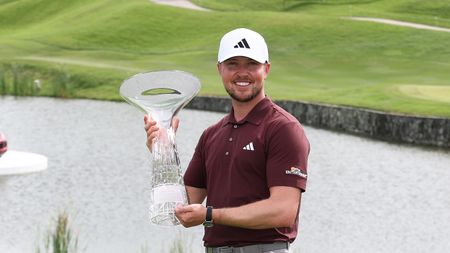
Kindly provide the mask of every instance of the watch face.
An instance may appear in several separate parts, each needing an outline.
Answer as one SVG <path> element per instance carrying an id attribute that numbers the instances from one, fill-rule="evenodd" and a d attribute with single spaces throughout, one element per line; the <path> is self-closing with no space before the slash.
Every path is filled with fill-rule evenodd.
<path id="1" fill-rule="evenodd" d="M 208 228 L 213 227 L 213 225 L 212 221 L 204 221 L 203 224 L 204 227 Z"/>

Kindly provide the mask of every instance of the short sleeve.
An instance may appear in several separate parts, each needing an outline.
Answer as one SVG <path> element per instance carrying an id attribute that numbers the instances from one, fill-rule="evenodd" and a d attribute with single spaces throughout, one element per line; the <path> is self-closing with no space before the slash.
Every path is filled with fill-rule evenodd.
<path id="1" fill-rule="evenodd" d="M 306 190 L 308 158 L 310 149 L 310 145 L 303 128 L 298 122 L 292 121 L 280 125 L 280 127 L 273 127 L 266 146 L 268 147 L 266 165 L 267 182 L 269 187 L 276 186 L 289 186 L 298 188 L 303 191 Z"/>
<path id="2" fill-rule="evenodd" d="M 184 175 L 184 184 L 188 186 L 199 188 L 206 188 L 206 177 L 205 158 L 203 150 L 204 148 L 204 141 L 205 131 L 200 138 L 195 149 L 193 156 L 188 166 Z"/>

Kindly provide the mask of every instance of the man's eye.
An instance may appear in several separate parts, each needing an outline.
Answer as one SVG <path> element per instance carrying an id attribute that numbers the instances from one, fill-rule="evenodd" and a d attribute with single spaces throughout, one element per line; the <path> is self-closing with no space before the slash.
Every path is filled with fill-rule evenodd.
<path id="1" fill-rule="evenodd" d="M 229 62 L 229 64 L 228 62 L 226 66 L 230 68 L 235 68 L 239 65 L 235 62 Z"/>

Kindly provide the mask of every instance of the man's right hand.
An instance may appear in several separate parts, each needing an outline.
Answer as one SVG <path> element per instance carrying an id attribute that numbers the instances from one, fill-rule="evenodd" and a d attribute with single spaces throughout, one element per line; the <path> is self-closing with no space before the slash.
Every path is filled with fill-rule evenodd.
<path id="1" fill-rule="evenodd" d="M 144 117 L 144 121 L 145 125 L 144 128 L 147 134 L 147 139 L 146 144 L 150 152 L 152 152 L 152 145 L 155 140 L 159 135 L 159 127 L 157 126 L 157 122 L 152 119 L 150 115 L 145 115 Z M 172 127 L 174 130 L 174 132 L 176 132 L 179 125 L 179 119 L 175 116 L 172 120 Z"/>

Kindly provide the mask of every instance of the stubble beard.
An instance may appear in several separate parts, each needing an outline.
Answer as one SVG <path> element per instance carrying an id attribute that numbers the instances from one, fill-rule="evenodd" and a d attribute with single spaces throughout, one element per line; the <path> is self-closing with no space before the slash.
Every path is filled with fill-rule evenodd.
<path id="1" fill-rule="evenodd" d="M 262 88 L 260 87 L 253 87 L 252 89 L 252 93 L 249 95 L 245 97 L 240 97 L 231 89 L 226 89 L 227 92 L 231 98 L 239 102 L 246 103 L 244 102 L 248 102 L 252 100 L 256 97 L 262 92 Z"/>

